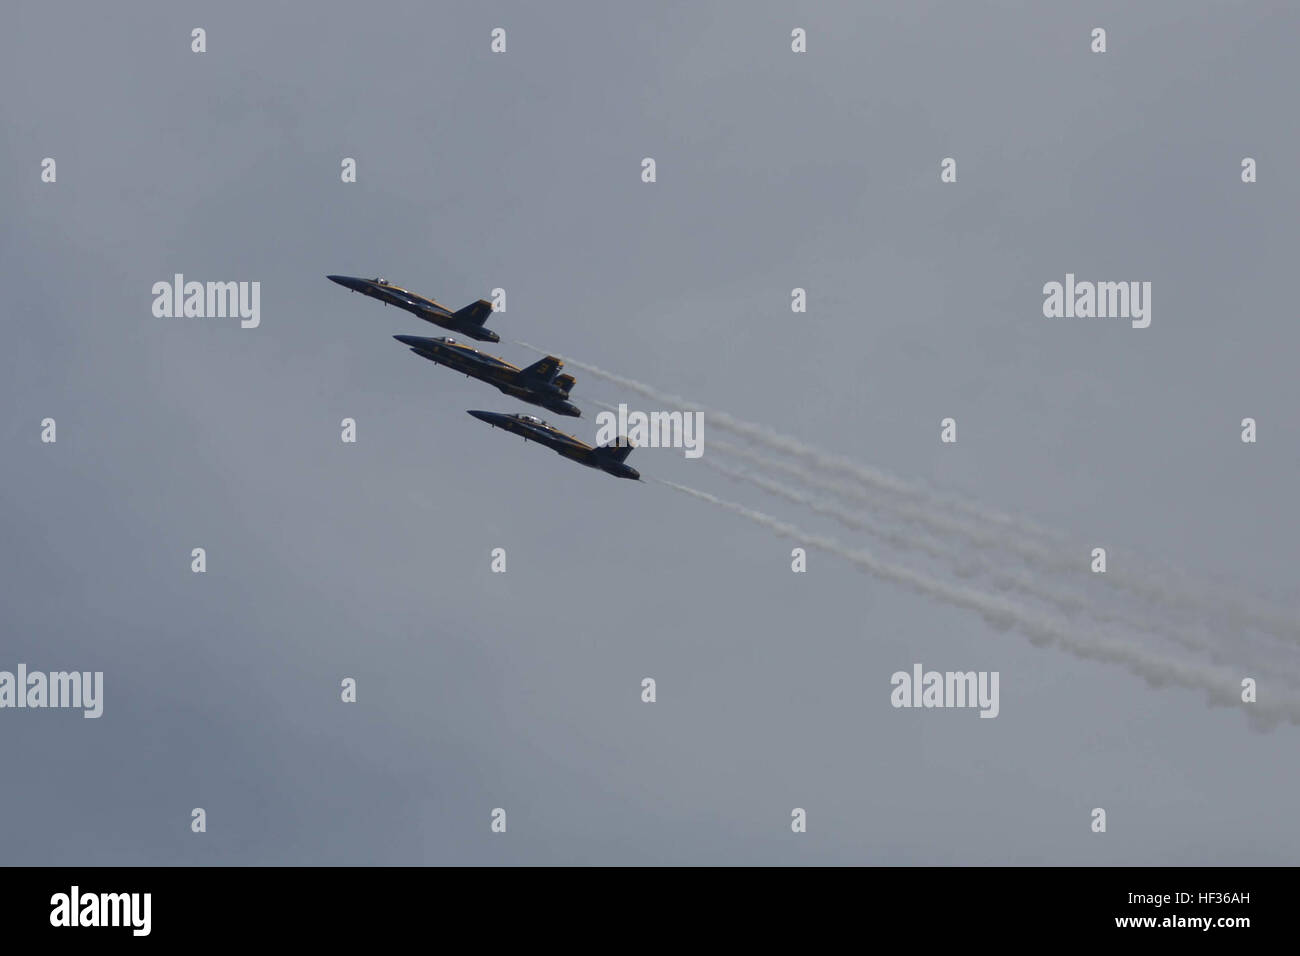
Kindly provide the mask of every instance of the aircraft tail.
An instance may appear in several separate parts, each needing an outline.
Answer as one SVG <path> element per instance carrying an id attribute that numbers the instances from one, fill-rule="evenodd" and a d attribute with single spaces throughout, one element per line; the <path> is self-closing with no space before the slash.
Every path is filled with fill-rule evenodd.
<path id="1" fill-rule="evenodd" d="M 563 366 L 561 360 L 553 356 L 546 357 L 521 370 L 521 376 L 526 378 L 548 383 L 552 382 L 559 371 Z"/>
<path id="2" fill-rule="evenodd" d="M 466 306 L 454 313 L 454 318 L 465 321 L 478 325 L 483 325 L 492 312 L 492 302 L 481 299 L 476 302 Z"/>
<path id="3" fill-rule="evenodd" d="M 560 389 L 565 398 L 568 398 L 571 389 L 576 381 L 574 376 L 567 374 L 558 375 L 553 381 L 553 384 Z"/>
<path id="4" fill-rule="evenodd" d="M 626 460 L 634 446 L 626 436 L 620 436 L 612 442 L 597 447 L 596 451 L 602 456 L 621 463 Z"/>

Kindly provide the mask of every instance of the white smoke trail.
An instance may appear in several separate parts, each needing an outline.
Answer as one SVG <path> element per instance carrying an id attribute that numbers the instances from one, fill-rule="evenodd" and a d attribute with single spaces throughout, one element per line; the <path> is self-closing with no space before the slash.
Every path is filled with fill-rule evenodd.
<path id="1" fill-rule="evenodd" d="M 598 377 L 662 403 L 704 412 L 710 423 L 740 436 L 761 442 L 769 447 L 810 461 L 824 468 L 851 476 L 872 486 L 906 498 L 924 501 L 966 512 L 982 520 L 997 524 L 1018 527 L 1023 533 L 1046 538 L 1055 537 L 1052 533 L 1027 521 L 948 495 L 942 495 L 876 469 L 837 455 L 833 455 L 760 424 L 746 421 L 721 410 L 709 409 L 686 398 L 662 391 L 643 383 L 567 356 L 561 356 L 565 362 Z M 543 355 L 554 354 L 517 339 L 515 344 Z"/>
<path id="2" fill-rule="evenodd" d="M 1215 662 L 1244 663 L 1166 619 L 1162 611 L 1147 609 L 1126 609 L 1126 613 L 1114 613 L 1106 607 L 1085 600 L 1075 593 L 1061 591 L 1029 575 L 985 560 L 984 574 L 1000 591 L 1015 591 L 1054 607 L 1072 618 L 1082 614 L 1100 624 L 1120 624 L 1127 629 L 1159 634 L 1197 652 L 1208 650 Z M 730 468 L 709 457 L 701 462 L 732 479 L 745 481 L 771 493 L 833 519 L 847 527 L 867 532 L 901 550 L 913 550 L 950 563 L 959 574 L 968 578 L 980 570 L 978 563 L 972 564 L 968 555 L 930 537 L 889 527 L 861 511 L 846 510 L 839 502 L 814 497 L 752 472 Z M 734 445 L 714 439 L 709 446 L 763 467 L 774 468 L 819 486 L 841 486 L 796 464 L 764 456 L 743 446 Z M 1274 661 L 1267 669 L 1276 678 L 1286 679 L 1292 688 L 1300 688 L 1300 675 L 1288 667 L 1286 676 Z M 590 398 L 594 405 L 617 412 L 617 406 Z M 940 527 L 947 531 L 955 526 L 941 521 Z M 1072 562 L 1069 570 L 1079 571 Z M 976 529 L 981 541 L 985 536 Z"/>
<path id="3" fill-rule="evenodd" d="M 708 410 L 689 400 L 583 362 L 566 357 L 567 362 L 594 375 L 663 403 L 704 411 L 712 425 L 824 468 L 859 479 L 859 484 L 834 479 L 801 466 L 755 455 L 756 462 L 779 467 L 824 490 L 889 510 L 901 518 L 937 532 L 957 534 L 982 547 L 1004 549 L 1029 562 L 1072 573 L 1079 569 L 1079 556 L 1061 549 L 1060 537 L 1040 527 L 966 501 L 937 494 L 880 471 L 822 451 L 776 431 L 717 410 Z M 1151 569 L 1136 569 L 1131 573 L 1108 573 L 1103 583 L 1187 617 L 1193 607 L 1222 626 L 1235 631 L 1255 629 L 1288 644 L 1300 644 L 1300 614 L 1246 605 L 1242 598 L 1201 582 L 1188 582 L 1181 586 Z M 893 494 L 916 503 L 892 502 L 870 493 L 868 488 Z M 945 507 L 960 511 L 975 522 L 944 512 Z M 520 346 L 543 353 L 529 343 L 517 342 Z"/>
<path id="4" fill-rule="evenodd" d="M 1055 645 L 1080 658 L 1118 664 L 1156 686 L 1171 684 L 1204 692 L 1210 706 L 1240 706 L 1238 677 L 1230 672 L 1148 653 L 1143 649 L 1121 641 L 1105 639 L 1084 640 L 1052 619 L 992 595 L 962 586 L 952 585 L 916 571 L 875 558 L 866 551 L 847 548 L 834 539 L 810 533 L 758 511 L 666 479 L 654 479 L 672 489 L 737 514 L 780 535 L 841 558 L 869 574 L 948 604 L 977 612 L 994 627 L 1019 629 L 1036 646 Z M 1246 712 L 1256 718 L 1283 720 L 1300 725 L 1300 701 L 1291 698 L 1252 703 Z"/>
<path id="5" fill-rule="evenodd" d="M 761 467 L 791 476 L 807 485 L 871 507 L 888 509 L 903 520 L 938 533 L 955 534 L 982 548 L 1008 550 L 1037 568 L 1071 575 L 1080 573 L 1081 555 L 1051 548 L 1037 542 L 1020 540 L 959 518 L 900 503 L 891 503 L 859 487 L 826 477 L 795 462 L 767 456 L 749 448 L 714 438 L 709 447 Z M 1140 568 L 1123 568 L 1098 577 L 1103 586 L 1125 592 L 1145 602 L 1157 604 L 1169 615 L 1191 622 L 1199 616 L 1233 632 L 1255 628 L 1285 643 L 1300 643 L 1300 620 L 1290 620 L 1275 610 L 1246 608 L 1241 598 L 1203 583 L 1189 581 L 1181 586 L 1161 578 L 1161 574 Z M 1192 641 L 1185 628 L 1177 628 L 1178 639 Z M 989 559 L 985 562 L 998 567 L 999 563 Z M 1196 640 L 1196 646 L 1205 646 L 1204 641 Z"/>
<path id="6" fill-rule="evenodd" d="M 1011 591 L 1050 606 L 1074 621 L 1084 616 L 1097 624 L 1159 636 L 1199 654 L 1206 654 L 1216 663 L 1241 666 L 1249 663 L 1300 691 L 1300 674 L 1294 662 L 1280 662 L 1274 653 L 1259 654 L 1259 649 L 1238 645 L 1233 649 L 1212 644 L 1194 630 L 1169 619 L 1166 611 L 1148 606 L 1115 608 L 1094 594 L 1087 599 L 1077 593 L 1061 589 L 1035 577 L 1031 571 L 1020 571 L 997 564 L 982 568 L 971 557 L 921 533 L 910 532 L 878 522 L 863 512 L 847 511 L 837 502 L 811 496 L 755 473 L 721 464 L 712 456 L 700 461 L 724 476 L 747 483 L 832 519 L 850 529 L 864 531 L 900 550 L 918 552 L 947 563 L 956 574 L 965 579 L 981 577 L 999 591 Z"/>
<path id="7" fill-rule="evenodd" d="M 889 510 L 900 519 L 935 532 L 958 535 L 970 542 L 985 548 L 1002 548 L 1016 554 L 1023 559 L 1039 563 L 1051 562 L 1057 570 L 1077 570 L 1079 562 L 1077 557 L 1064 557 L 1057 551 L 1036 542 L 1007 536 L 1005 532 L 970 522 L 935 509 L 890 501 L 858 485 L 824 476 L 795 462 L 766 456 L 740 445 L 712 439 L 709 446 L 759 466 L 780 471 L 814 487 L 869 506 Z"/>
<path id="8" fill-rule="evenodd" d="M 863 512 L 848 511 L 836 502 L 811 496 L 755 473 L 727 466 L 710 457 L 700 458 L 702 463 L 728 477 L 747 482 L 761 489 L 835 520 L 850 529 L 863 531 L 900 550 L 915 551 L 949 563 L 959 575 L 970 576 L 979 570 L 976 566 L 962 562 L 961 555 L 950 546 L 929 537 L 886 525 Z M 1077 594 L 1055 589 L 1022 572 L 1010 568 L 994 567 L 985 570 L 986 577 L 996 588 L 1016 591 L 1053 606 L 1070 617 L 1085 613 L 1100 623 L 1115 623 L 1125 620 L 1094 605 Z M 1200 650 L 1205 645 L 1197 643 L 1192 645 Z"/>
<path id="9" fill-rule="evenodd" d="M 982 560 L 984 554 L 964 552 L 923 532 L 905 531 L 873 519 L 868 513 L 848 509 L 838 502 L 809 495 L 757 473 L 719 463 L 713 455 L 700 461 L 727 477 L 747 483 L 837 521 L 849 529 L 864 531 L 900 550 L 918 552 L 945 563 L 962 579 L 982 578 L 999 591 L 1013 591 L 1050 606 L 1074 620 L 1084 615 L 1098 624 L 1156 635 L 1198 653 L 1205 654 L 1216 663 L 1240 666 L 1249 663 L 1300 691 L 1300 673 L 1294 660 L 1279 660 L 1276 654 L 1235 641 L 1233 648 L 1207 640 L 1204 627 L 1175 619 L 1168 608 L 1141 603 L 1136 606 L 1118 605 L 1095 587 L 1086 598 L 1075 591 L 1064 590 L 1036 576 L 1032 567 L 1021 571 L 997 561 Z M 781 465 L 786 463 L 750 453 L 748 449 L 715 440 L 711 444 L 712 451 L 735 451 L 739 456 Z M 1097 584 L 1095 576 L 1087 575 L 1090 584 Z"/>

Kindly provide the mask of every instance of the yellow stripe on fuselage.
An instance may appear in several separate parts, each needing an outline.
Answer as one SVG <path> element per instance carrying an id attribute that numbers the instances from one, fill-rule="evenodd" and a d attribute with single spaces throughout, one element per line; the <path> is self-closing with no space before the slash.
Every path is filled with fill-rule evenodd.
<path id="1" fill-rule="evenodd" d="M 447 312 L 452 311 L 434 300 L 416 293 L 411 290 L 389 283 L 378 288 L 393 290 Z"/>

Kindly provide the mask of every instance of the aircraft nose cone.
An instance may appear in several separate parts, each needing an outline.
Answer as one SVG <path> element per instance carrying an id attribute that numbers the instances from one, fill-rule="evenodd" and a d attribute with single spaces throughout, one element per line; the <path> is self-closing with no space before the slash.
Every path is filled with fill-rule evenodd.
<path id="1" fill-rule="evenodd" d="M 355 291 L 359 288 L 360 284 L 358 280 L 352 277 L 341 275 L 332 275 L 326 275 L 329 280 Z"/>
<path id="2" fill-rule="evenodd" d="M 394 335 L 393 338 L 399 342 L 410 347 L 416 347 L 419 342 L 418 337 L 403 334 L 401 335 Z"/>
<path id="3" fill-rule="evenodd" d="M 482 421 L 493 423 L 494 419 L 494 413 L 477 410 L 468 410 L 468 414 Z"/>

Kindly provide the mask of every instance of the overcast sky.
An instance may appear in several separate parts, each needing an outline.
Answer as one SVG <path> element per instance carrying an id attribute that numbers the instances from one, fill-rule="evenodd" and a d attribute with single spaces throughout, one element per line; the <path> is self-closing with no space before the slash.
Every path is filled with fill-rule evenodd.
<path id="1" fill-rule="evenodd" d="M 3 275 L 0 669 L 104 671 L 104 713 L 0 710 L 0 859 L 13 864 L 561 863 L 1295 864 L 1299 847 L 1297 726 L 1262 732 L 1194 690 L 1152 686 L 1117 665 L 1073 658 L 812 549 L 807 574 L 791 573 L 792 540 L 658 483 L 620 482 L 482 425 L 464 410 L 539 411 L 407 353 L 391 335 L 446 333 L 325 281 L 326 273 L 386 277 L 456 308 L 506 288 L 495 353 L 521 365 L 536 360 L 519 339 L 719 408 L 835 453 L 1057 530 L 1081 550 L 1105 544 L 1117 569 L 1137 555 L 1295 612 L 1299 455 L 1295 282 L 1297 10 L 1293 3 L 678 3 L 58 4 L 10 3 L 0 30 L 0 269 Z M 707 468 L 716 431 L 705 418 L 704 461 L 667 448 L 634 450 L 630 465 L 875 552 L 881 543 Z M 914 665 L 1001 673 L 1000 716 L 891 708 L 890 674 Z M 1042 286 L 1066 276 L 1152 282 L 1152 323 L 1044 319 Z M 261 282 L 261 323 L 153 316 L 151 287 L 178 272 L 193 280 Z M 646 399 L 570 366 L 585 416 L 558 424 L 591 441 L 597 400 L 647 408 Z M 1278 668 L 1300 667 L 1295 646 L 1275 650 Z M 939 443 L 943 417 L 958 420 L 957 444 Z M 1091 808 L 1107 809 L 1108 833 L 1090 832 Z M 957 183 L 939 183 L 942 158 L 957 159 Z M 1238 439 L 1245 416 L 1259 421 L 1256 445 Z M 791 314 L 793 287 L 807 288 L 808 313 Z M 1240 182 L 1244 156 L 1258 160 L 1259 182 Z M 808 53 L 790 52 L 792 28 L 807 29 Z M 342 158 L 357 159 L 358 183 L 340 182 Z M 791 833 L 793 807 L 808 810 L 808 833 Z M 489 52 L 492 28 L 507 30 L 507 53 Z M 193 547 L 206 548 L 208 572 L 190 573 Z M 340 442 L 342 418 L 357 420 L 357 444 Z M 342 678 L 357 679 L 357 703 L 340 702 Z M 494 807 L 509 814 L 504 836 L 488 829 Z M 1108 52 L 1088 51 L 1096 26 L 1107 29 Z M 42 158 L 57 160 L 57 183 L 40 182 Z M 190 832 L 192 808 L 207 810 L 207 833 Z M 39 441 L 44 417 L 57 419 L 57 443 Z M 495 547 L 507 549 L 508 573 L 489 571 Z M 641 182 L 642 158 L 657 160 L 657 183 Z M 207 52 L 190 52 L 192 28 L 206 29 Z M 641 702 L 642 678 L 657 680 L 657 702 Z"/>

